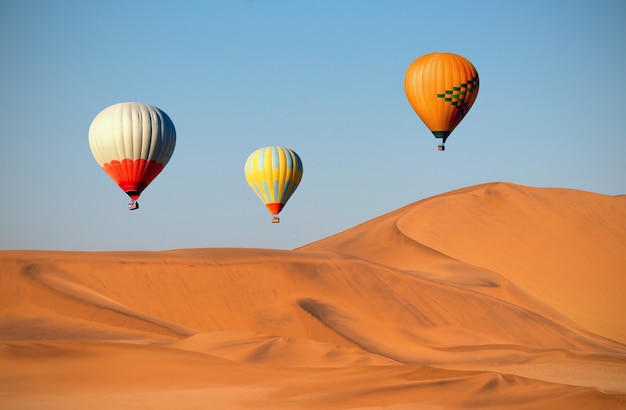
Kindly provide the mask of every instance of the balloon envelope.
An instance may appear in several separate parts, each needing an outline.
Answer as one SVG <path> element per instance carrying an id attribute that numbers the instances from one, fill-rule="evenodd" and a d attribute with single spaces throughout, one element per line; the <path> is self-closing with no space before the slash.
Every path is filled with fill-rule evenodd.
<path id="1" fill-rule="evenodd" d="M 163 169 L 170 159 L 174 150 L 176 141 L 176 132 L 173 123 L 167 114 L 158 108 L 148 104 L 133 102 L 126 102 L 110 106 L 101 111 L 92 121 L 89 131 L 89 141 L 91 152 L 98 163 L 103 169 L 131 199 L 136 200 L 142 192 L 156 177 Z"/>
<path id="2" fill-rule="evenodd" d="M 245 163 L 245 176 L 249 185 L 265 205 L 272 215 L 278 215 L 297 188 L 302 178 L 303 168 L 300 157 L 293 150 L 277 146 L 270 146 L 261 148 L 250 154 Z"/>
<path id="3" fill-rule="evenodd" d="M 417 114 L 434 135 L 438 138 L 442 138 L 444 143 L 450 134 L 465 116 L 475 102 L 479 88 L 479 76 L 473 64 L 463 57 L 452 53 L 432 53 L 420 57 L 411 64 L 406 72 L 404 84 L 406 94 L 409 102 Z"/>

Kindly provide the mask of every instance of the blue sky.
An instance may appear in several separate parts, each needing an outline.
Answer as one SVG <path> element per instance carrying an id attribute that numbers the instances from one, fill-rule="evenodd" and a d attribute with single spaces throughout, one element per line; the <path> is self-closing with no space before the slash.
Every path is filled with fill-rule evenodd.
<path id="1" fill-rule="evenodd" d="M 251 247 L 291 249 L 331 235 L 415 201 L 466 186 L 495 181 L 507 181 L 531 186 L 573 188 L 611 195 L 626 194 L 626 136 L 622 125 L 626 109 L 626 46 L 626 1 L 575 1 L 419 1 L 227 0 L 219 1 L 54 1 L 2 0 L 0 10 L 0 249 L 121 250 L 153 250 L 207 247 Z M 129 198 L 99 169 L 88 148 L 88 127 L 97 113 L 110 104 L 135 100 L 159 106 L 172 118 L 178 133 L 176 150 L 165 170 L 140 196 L 141 209 L 131 213 L 125 208 Z M 403 91 L 404 72 L 414 59 L 436 50 L 462 54 L 476 66 L 481 80 L 477 103 L 447 141 L 445 152 L 436 151 L 437 142 L 410 107 Z M 246 184 L 242 167 L 249 153 L 266 145 L 281 145 L 296 150 L 305 165 L 302 183 L 281 214 L 281 224 L 270 224 L 271 216 Z"/>

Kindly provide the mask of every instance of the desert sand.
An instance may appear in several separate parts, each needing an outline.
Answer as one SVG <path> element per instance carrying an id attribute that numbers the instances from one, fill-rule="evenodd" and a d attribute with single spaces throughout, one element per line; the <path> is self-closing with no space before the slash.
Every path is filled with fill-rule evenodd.
<path id="1" fill-rule="evenodd" d="M 469 187 L 422 200 L 330 237 L 294 250 L 244 249 L 187 249 L 153 252 L 0 251 L 0 408 L 5 409 L 410 409 L 626 409 L 626 198 L 566 189 L 527 187 L 504 182 Z"/>

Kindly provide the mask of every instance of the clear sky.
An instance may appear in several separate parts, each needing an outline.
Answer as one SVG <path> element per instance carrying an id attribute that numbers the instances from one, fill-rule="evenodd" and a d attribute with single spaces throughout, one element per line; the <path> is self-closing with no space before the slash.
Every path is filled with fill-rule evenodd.
<path id="1" fill-rule="evenodd" d="M 291 249 L 326 237 L 416 201 L 465 186 L 495 181 L 506 181 L 531 186 L 573 188 L 611 195 L 626 194 L 626 137 L 623 126 L 626 115 L 626 2 L 622 0 L 428 1 L 306 0 L 140 1 L 59 1 L 1 0 L 0 11 L 0 249 L 119 250 L 153 250 L 208 247 L 253 247 Z M 127 211 L 128 198 L 100 169 L 89 151 L 88 128 L 95 115 L 110 104 L 134 100 L 158 106 L 172 118 L 177 130 L 177 147 L 165 171 L 141 194 L 139 211 Z M 436 151 L 437 142 L 407 103 L 403 88 L 404 72 L 414 59 L 436 50 L 462 54 L 476 66 L 480 76 L 480 93 L 471 111 L 448 139 L 445 152 Z M 296 150 L 305 165 L 301 185 L 281 214 L 281 224 L 272 224 L 270 215 L 245 182 L 243 165 L 250 152 L 267 145 L 280 145 Z"/>

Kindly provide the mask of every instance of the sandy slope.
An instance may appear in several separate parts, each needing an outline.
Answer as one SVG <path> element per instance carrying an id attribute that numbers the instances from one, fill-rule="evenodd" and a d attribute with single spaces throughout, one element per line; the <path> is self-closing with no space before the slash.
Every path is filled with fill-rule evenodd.
<path id="1" fill-rule="evenodd" d="M 90 252 L 0 251 L 0 408 L 173 408 L 272 409 L 601 408 L 626 408 L 626 302 L 621 297 L 626 289 L 626 198 L 559 189 L 540 189 L 501 183 L 472 187 L 420 201 L 326 239 L 293 251 L 250 249 L 194 249 L 157 252 Z"/>
<path id="2" fill-rule="evenodd" d="M 595 333 L 626 344 L 626 315 L 616 315 L 615 312 L 626 312 L 626 300 L 623 296 L 626 286 L 626 196 L 611 197 L 587 192 L 562 189 L 539 189 L 504 183 L 495 183 L 467 188 L 424 200 L 330 238 L 303 248 L 339 251 L 359 256 L 403 269 L 429 270 L 431 260 L 440 260 L 442 265 L 451 265 L 450 258 L 463 263 L 458 269 L 465 271 L 468 264 L 498 274 L 499 280 L 506 279 Z M 471 280 L 480 275 L 487 280 L 488 273 L 458 274 L 448 275 L 449 269 L 443 269 L 432 276 L 446 275 L 446 280 Z M 382 245 L 371 249 L 374 241 Z"/>

